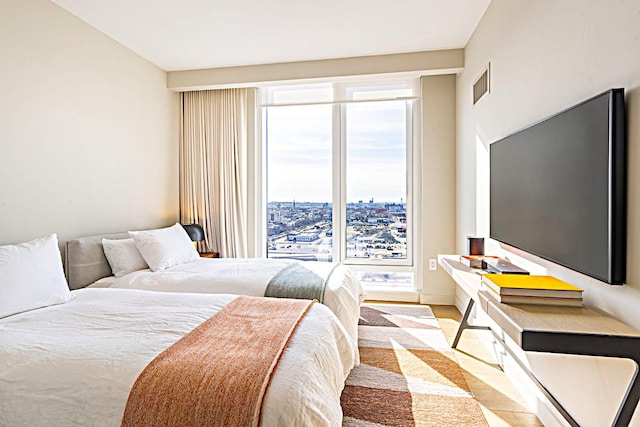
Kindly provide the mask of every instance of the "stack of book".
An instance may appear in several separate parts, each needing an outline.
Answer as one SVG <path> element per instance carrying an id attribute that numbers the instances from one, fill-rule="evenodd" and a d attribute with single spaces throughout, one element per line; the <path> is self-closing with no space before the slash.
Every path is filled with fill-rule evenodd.
<path id="1" fill-rule="evenodd" d="M 489 295 L 499 302 L 510 304 L 530 304 L 545 305 L 568 306 L 578 307 L 582 306 L 582 299 L 583 289 L 560 280 L 552 276 L 509 274 L 485 274 L 482 279 L 483 285 Z"/>

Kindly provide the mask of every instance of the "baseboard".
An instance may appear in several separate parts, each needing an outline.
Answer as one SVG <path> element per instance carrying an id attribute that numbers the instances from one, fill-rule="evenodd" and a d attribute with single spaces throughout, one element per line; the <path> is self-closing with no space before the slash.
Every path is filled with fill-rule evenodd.
<path id="1" fill-rule="evenodd" d="M 455 295 L 441 295 L 419 294 L 419 300 L 420 304 L 437 305 L 455 305 Z"/>
<path id="2" fill-rule="evenodd" d="M 454 305 L 455 300 L 453 295 L 438 295 L 420 294 L 419 292 L 403 291 L 394 291 L 365 289 L 365 300 L 415 303 L 426 305 Z"/>
<path id="3" fill-rule="evenodd" d="M 380 290 L 368 288 L 365 291 L 365 296 L 366 300 L 381 301 L 399 302 L 416 303 L 420 303 L 420 293 L 413 291 L 398 291 Z"/>

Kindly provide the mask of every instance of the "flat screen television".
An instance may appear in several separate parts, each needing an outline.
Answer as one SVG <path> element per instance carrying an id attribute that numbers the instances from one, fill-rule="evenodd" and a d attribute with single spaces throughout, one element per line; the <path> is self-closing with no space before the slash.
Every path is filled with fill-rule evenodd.
<path id="1" fill-rule="evenodd" d="M 491 144 L 490 149 L 490 237 L 504 243 L 610 284 L 624 284 L 626 272 L 626 152 L 624 89 L 612 89 Z"/>

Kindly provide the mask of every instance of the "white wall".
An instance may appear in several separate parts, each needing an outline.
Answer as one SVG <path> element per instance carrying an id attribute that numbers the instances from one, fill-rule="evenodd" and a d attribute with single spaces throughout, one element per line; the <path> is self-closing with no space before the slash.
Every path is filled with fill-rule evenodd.
<path id="1" fill-rule="evenodd" d="M 166 73 L 47 0 L 0 0 L 0 121 L 0 244 L 16 243 L 54 232 L 63 240 L 79 236 L 169 224 L 178 218 L 178 95 L 166 90 Z"/>
<path id="2" fill-rule="evenodd" d="M 457 80 L 457 250 L 464 251 L 466 235 L 488 235 L 488 144 L 528 125 L 613 87 L 625 87 L 628 124 L 628 236 L 627 285 L 613 287 L 523 253 L 506 254 L 538 273 L 547 273 L 584 287 L 586 304 L 606 311 L 636 328 L 640 328 L 640 183 L 640 4 L 637 0 L 606 1 L 594 0 L 550 0 L 528 1 L 494 0 L 485 15 L 465 50 L 465 68 Z M 582 426 L 609 425 L 631 369 L 628 365 L 560 356 L 542 356 L 530 354 L 529 359 L 536 373 L 549 387 Z M 471 104 L 471 86 L 490 61 L 491 65 L 491 93 L 474 108 Z"/>

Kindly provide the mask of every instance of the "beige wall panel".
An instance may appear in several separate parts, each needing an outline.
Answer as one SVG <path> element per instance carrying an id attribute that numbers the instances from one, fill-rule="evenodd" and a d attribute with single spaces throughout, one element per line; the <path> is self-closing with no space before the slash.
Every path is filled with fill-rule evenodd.
<path id="1" fill-rule="evenodd" d="M 439 265 L 436 271 L 428 270 L 429 259 L 437 259 L 437 255 L 455 253 L 455 226 L 456 199 L 455 192 L 456 172 L 455 168 L 456 160 L 456 126 L 455 122 L 456 102 L 456 75 L 422 76 L 422 207 L 422 231 L 420 241 L 422 248 L 422 301 L 428 303 L 452 304 L 455 292 L 452 281 Z"/>
<path id="2" fill-rule="evenodd" d="M 0 98 L 0 244 L 14 243 L 57 232 L 61 241 L 78 236 L 164 225 L 178 220 L 178 166 L 177 151 L 178 129 L 178 95 L 166 90 L 166 73 L 52 3 L 44 0 L 1 0 L 0 5 L 0 80 L 3 86 Z"/>

